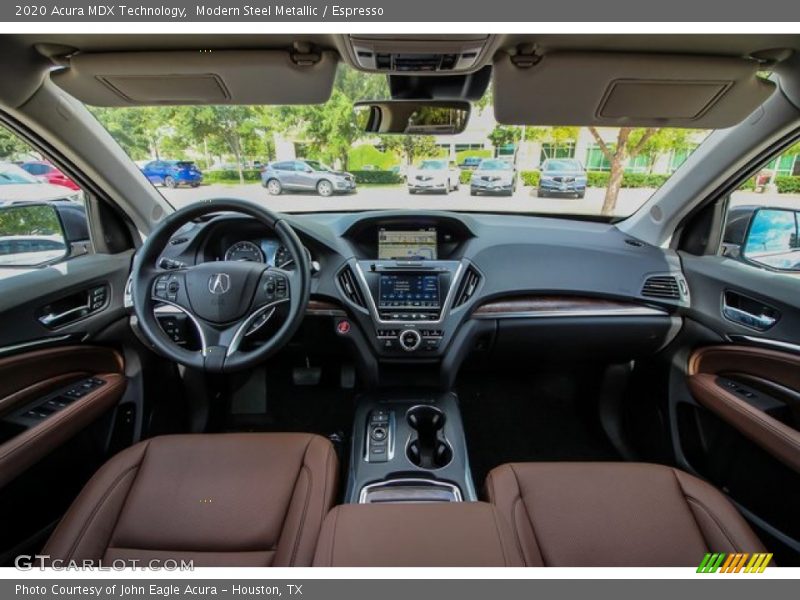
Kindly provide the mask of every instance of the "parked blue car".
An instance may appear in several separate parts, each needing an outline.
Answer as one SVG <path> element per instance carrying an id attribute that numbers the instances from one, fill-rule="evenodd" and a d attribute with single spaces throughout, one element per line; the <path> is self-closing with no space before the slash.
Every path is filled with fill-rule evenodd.
<path id="1" fill-rule="evenodd" d="M 170 188 L 175 188 L 181 185 L 187 185 L 191 187 L 196 187 L 200 185 L 203 179 L 202 173 L 192 161 L 162 160 L 148 162 L 141 170 L 151 183 L 163 185 Z"/>

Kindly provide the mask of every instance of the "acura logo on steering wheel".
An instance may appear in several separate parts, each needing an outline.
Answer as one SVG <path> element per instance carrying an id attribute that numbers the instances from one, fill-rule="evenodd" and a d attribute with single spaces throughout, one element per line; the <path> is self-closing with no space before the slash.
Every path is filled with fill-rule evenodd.
<path id="1" fill-rule="evenodd" d="M 212 294 L 219 295 L 224 294 L 230 290 L 230 276 L 225 273 L 216 273 L 210 277 L 208 285 L 209 290 Z"/>

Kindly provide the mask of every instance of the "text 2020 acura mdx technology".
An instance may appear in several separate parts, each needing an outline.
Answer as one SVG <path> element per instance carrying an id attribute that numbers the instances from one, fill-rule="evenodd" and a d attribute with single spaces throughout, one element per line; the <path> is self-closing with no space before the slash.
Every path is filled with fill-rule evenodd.
<path id="1" fill-rule="evenodd" d="M 213 566 L 696 566 L 707 553 L 772 553 L 777 565 L 800 564 L 800 284 L 797 262 L 800 197 L 784 157 L 800 155 L 800 35 L 640 36 L 507 35 L 373 36 L 342 35 L 146 36 L 21 34 L 0 36 L 6 71 L 0 81 L 2 164 L 49 161 L 80 189 L 0 205 L 0 495 L 2 564 L 24 554 L 92 564 L 175 559 Z M 156 159 L 203 170 L 202 185 L 154 187 L 137 166 Z M 55 204 L 79 204 L 89 238 L 72 235 Z M 477 172 L 452 166 L 482 161 Z M 425 166 L 444 165 L 425 182 Z"/>

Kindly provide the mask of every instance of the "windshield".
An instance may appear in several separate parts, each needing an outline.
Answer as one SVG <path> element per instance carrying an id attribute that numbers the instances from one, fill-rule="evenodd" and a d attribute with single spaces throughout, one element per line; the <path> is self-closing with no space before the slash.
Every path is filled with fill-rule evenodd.
<path id="1" fill-rule="evenodd" d="M 579 162 L 574 160 L 547 160 L 542 167 L 542 171 L 579 171 L 583 170 Z"/>
<path id="2" fill-rule="evenodd" d="M 478 168 L 485 171 L 504 170 L 512 170 L 513 167 L 508 163 L 504 161 L 492 160 L 485 160 L 480 163 Z"/>
<path id="3" fill-rule="evenodd" d="M 130 108 L 89 108 L 135 163 L 144 171 L 143 176 L 176 208 L 213 198 L 237 197 L 284 212 L 349 211 L 384 209 L 418 209 L 541 214 L 619 219 L 634 213 L 686 160 L 711 131 L 669 128 L 632 128 L 501 125 L 495 121 L 491 93 L 475 103 L 465 131 L 455 135 L 380 135 L 361 131 L 353 106 L 358 100 L 390 98 L 386 76 L 363 74 L 343 65 L 338 72 L 330 101 L 320 105 L 264 106 L 169 106 Z M 479 173 L 489 170 L 506 171 L 514 174 L 501 180 L 483 179 Z M 156 167 L 169 161 L 194 165 L 193 169 L 167 171 Z M 141 167 L 155 161 L 156 168 Z"/>
<path id="4" fill-rule="evenodd" d="M 8 163 L 0 163 L 0 185 L 25 184 L 39 183 L 39 180 L 32 176 L 22 168 L 14 164 Z"/>
<path id="5" fill-rule="evenodd" d="M 438 161 L 432 160 L 434 161 L 424 161 L 417 167 L 421 170 L 441 170 L 447 167 L 447 161 Z"/>

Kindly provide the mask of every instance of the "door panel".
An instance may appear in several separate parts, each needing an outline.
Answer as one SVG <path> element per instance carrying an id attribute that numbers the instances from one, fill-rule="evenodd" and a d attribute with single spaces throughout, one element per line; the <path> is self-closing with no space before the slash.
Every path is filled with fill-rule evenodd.
<path id="1" fill-rule="evenodd" d="M 123 299 L 133 251 L 127 251 L 115 255 L 95 254 L 79 257 L 51 267 L 32 270 L 1 281 L 0 312 L 0 356 L 19 351 L 27 345 L 37 346 L 49 343 L 63 343 L 70 338 L 88 340 L 96 333 L 114 322 L 126 316 Z M 60 307 L 71 298 L 82 299 L 81 295 L 101 286 L 107 286 L 106 303 L 98 309 L 88 311 L 85 315 L 76 314 L 77 319 L 58 321 L 47 327 L 40 319 L 50 307 Z M 68 303 L 64 308 L 69 309 Z"/>
<path id="2" fill-rule="evenodd" d="M 713 346 L 699 349 L 690 357 L 688 370 L 690 390 L 695 399 L 764 450 L 794 470 L 800 472 L 800 391 L 800 356 L 765 349 L 734 346 Z"/>
<path id="3" fill-rule="evenodd" d="M 796 344 L 800 352 L 800 274 L 795 276 L 765 270 L 737 260 L 720 256 L 697 256 L 681 252 L 682 266 L 690 288 L 691 298 L 691 307 L 688 312 L 690 317 L 712 329 L 722 337 L 744 335 Z M 774 325 L 765 330 L 733 321 L 726 317 L 723 311 L 725 292 L 732 292 L 769 306 L 778 312 L 779 316 Z"/>
<path id="4" fill-rule="evenodd" d="M 87 346 L 67 346 L 30 352 L 0 359 L 0 489 L 44 456 L 51 453 L 117 404 L 121 398 L 127 386 L 122 358 L 116 351 L 106 348 Z"/>
<path id="5" fill-rule="evenodd" d="M 734 258 L 680 252 L 682 266 L 691 292 L 691 307 L 685 310 L 686 324 L 672 352 L 673 368 L 669 388 L 668 417 L 675 461 L 683 468 L 696 473 L 726 492 L 738 506 L 782 565 L 800 565 L 800 526 L 795 509 L 800 496 L 800 276 L 760 268 Z"/>

